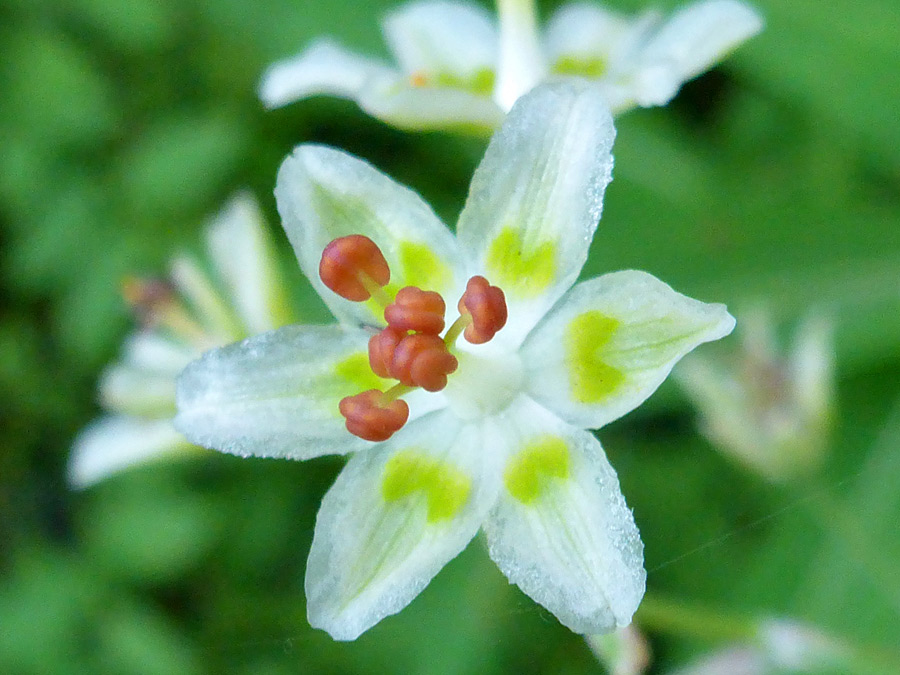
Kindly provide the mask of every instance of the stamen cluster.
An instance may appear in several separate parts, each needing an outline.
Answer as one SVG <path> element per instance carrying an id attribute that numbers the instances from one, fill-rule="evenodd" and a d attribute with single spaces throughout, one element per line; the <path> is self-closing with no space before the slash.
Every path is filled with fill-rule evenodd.
<path id="1" fill-rule="evenodd" d="M 472 277 L 457 305 L 460 316 L 444 335 L 446 303 L 439 293 L 410 286 L 400 289 L 392 301 L 384 290 L 390 279 L 390 269 L 381 251 L 372 240 L 361 234 L 334 239 L 324 250 L 319 268 L 320 278 L 329 289 L 348 300 L 362 302 L 373 298 L 382 306 L 386 327 L 370 339 L 368 346 L 369 365 L 378 377 L 397 380 L 398 384 L 385 392 L 373 389 L 343 399 L 339 406 L 349 432 L 367 441 L 385 441 L 404 425 L 409 417 L 409 406 L 399 397 L 417 388 L 436 393 L 447 386 L 448 376 L 458 369 L 458 360 L 450 351 L 461 333 L 469 343 L 479 344 L 489 341 L 507 322 L 507 310 L 503 290 L 490 285 L 483 276 Z"/>

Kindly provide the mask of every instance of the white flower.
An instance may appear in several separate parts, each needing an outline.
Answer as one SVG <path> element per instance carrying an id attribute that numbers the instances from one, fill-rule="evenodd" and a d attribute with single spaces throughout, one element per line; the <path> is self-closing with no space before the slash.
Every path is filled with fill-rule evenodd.
<path id="1" fill-rule="evenodd" d="M 643 675 L 650 665 L 651 655 L 647 639 L 638 629 L 633 622 L 628 626 L 606 634 L 592 635 L 586 636 L 586 640 L 590 648 L 609 675 Z"/>
<path id="2" fill-rule="evenodd" d="M 288 327 L 207 353 L 179 377 L 177 427 L 193 442 L 235 454 L 299 459 L 356 451 L 322 502 L 306 573 L 309 621 L 338 639 L 352 640 L 383 618 L 401 610 L 483 527 L 491 556 L 508 578 L 576 633 L 600 633 L 628 624 L 644 592 L 642 543 L 613 471 L 596 437 L 584 429 L 600 427 L 635 408 L 659 386 L 677 360 L 697 345 L 729 334 L 735 323 L 724 307 L 688 299 L 643 271 L 617 272 L 575 284 L 599 219 L 605 187 L 611 179 L 614 127 L 604 99 L 595 87 L 573 82 L 538 87 L 518 102 L 492 140 L 474 177 L 454 237 L 419 196 L 360 160 L 327 146 L 302 145 L 282 164 L 275 191 L 284 226 L 303 271 L 339 320 L 339 325 Z M 376 299 L 353 303 L 328 290 L 317 274 L 323 249 L 336 237 L 366 235 L 380 247 L 392 273 L 388 294 L 408 285 L 439 292 L 452 309 L 471 276 L 482 275 L 506 293 L 508 323 L 490 342 L 476 346 L 460 340 L 452 348 L 460 366 L 443 391 L 409 393 L 409 422 L 389 440 L 375 445 L 349 434 L 337 406 L 343 397 L 392 384 L 371 373 L 366 343 L 383 321 Z"/>
<path id="3" fill-rule="evenodd" d="M 777 347 L 771 316 L 765 310 L 748 314 L 741 322 L 739 350 L 728 359 L 707 355 L 693 355 L 679 367 L 675 377 L 699 410 L 703 432 L 716 447 L 772 481 L 783 481 L 818 468 L 826 454 L 834 397 L 834 355 L 831 325 L 820 317 L 809 316 L 798 326 L 790 350 L 783 354 Z"/>
<path id="4" fill-rule="evenodd" d="M 74 487 L 85 487 L 133 465 L 194 448 L 171 424 L 175 411 L 175 379 L 179 372 L 206 350 L 289 323 L 292 319 L 276 269 L 273 251 L 257 205 L 249 193 L 236 196 L 206 228 L 206 246 L 215 275 L 210 277 L 197 260 L 184 254 L 175 258 L 171 267 L 171 281 L 127 281 L 123 292 L 147 324 L 126 339 L 121 359 L 104 371 L 99 388 L 101 404 L 108 412 L 87 427 L 76 437 L 69 462 L 68 479 Z"/>
<path id="5" fill-rule="evenodd" d="M 636 106 L 647 107 L 667 104 L 683 83 L 711 67 L 744 41 L 759 32 L 763 23 L 757 12 L 739 0 L 703 0 L 682 8 L 667 18 L 652 10 L 631 18 L 590 2 L 563 5 L 540 33 L 532 0 L 498 0 L 499 28 L 488 11 L 468 3 L 438 0 L 410 3 L 388 14 L 381 27 L 397 65 L 352 53 L 330 39 L 319 39 L 298 56 L 273 64 L 261 79 L 260 96 L 266 107 L 278 107 L 306 97 L 323 94 L 353 99 L 368 113 L 397 127 L 412 129 L 448 128 L 481 134 L 496 127 L 517 98 L 542 81 L 581 77 L 597 82 L 614 114 L 622 113 Z"/>

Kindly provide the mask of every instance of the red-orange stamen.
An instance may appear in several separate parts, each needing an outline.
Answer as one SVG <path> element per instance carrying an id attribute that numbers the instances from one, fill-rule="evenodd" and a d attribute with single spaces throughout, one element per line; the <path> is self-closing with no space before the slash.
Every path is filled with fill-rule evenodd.
<path id="1" fill-rule="evenodd" d="M 416 386 L 431 392 L 439 391 L 447 385 L 447 374 L 454 373 L 458 366 L 458 361 L 448 350 L 442 339 L 437 335 L 419 334 L 404 336 L 394 351 L 390 369 L 391 376 L 408 386 Z"/>
<path id="2" fill-rule="evenodd" d="M 383 392 L 373 389 L 342 399 L 339 405 L 340 412 L 346 419 L 346 428 L 352 434 L 365 440 L 377 442 L 385 441 L 404 425 L 408 419 L 409 413 L 408 405 L 401 398 L 385 402 Z"/>
<path id="3" fill-rule="evenodd" d="M 385 309 L 384 317 L 390 327 L 403 331 L 410 331 L 438 335 L 444 328 L 445 303 L 440 294 L 432 291 L 424 291 L 412 285 L 401 289 L 397 294 L 394 302 Z"/>
<path id="4" fill-rule="evenodd" d="M 474 276 L 468 281 L 466 290 L 458 303 L 458 308 L 461 314 L 469 313 L 473 321 L 465 328 L 464 336 L 467 341 L 474 344 L 481 344 L 487 342 L 493 338 L 495 334 L 505 326 L 508 316 L 508 312 L 504 294 L 500 288 L 493 286 L 482 276 Z"/>
<path id="5" fill-rule="evenodd" d="M 390 281 L 390 269 L 381 251 L 371 239 L 362 235 L 350 235 L 333 240 L 324 248 L 319 267 L 319 275 L 326 287 L 348 300 L 360 302 L 367 300 L 372 296 L 373 287 L 383 287 Z"/>
<path id="6" fill-rule="evenodd" d="M 373 372 L 381 378 L 391 378 L 391 364 L 393 360 L 394 352 L 406 333 L 403 331 L 388 327 L 370 338 L 368 345 L 369 364 Z"/>

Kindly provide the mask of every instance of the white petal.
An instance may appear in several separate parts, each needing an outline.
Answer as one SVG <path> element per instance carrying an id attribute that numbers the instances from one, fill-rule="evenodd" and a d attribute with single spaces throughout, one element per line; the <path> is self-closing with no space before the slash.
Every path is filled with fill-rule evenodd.
<path id="1" fill-rule="evenodd" d="M 170 419 L 148 420 L 125 416 L 111 416 L 98 419 L 81 431 L 75 440 L 70 456 L 67 473 L 69 482 L 73 487 L 84 488 L 120 471 L 164 456 L 186 451 L 193 447 L 173 427 Z"/>
<path id="2" fill-rule="evenodd" d="M 189 313 L 192 320 L 195 316 L 200 326 L 198 334 L 193 336 L 198 344 L 203 343 L 204 348 L 221 345 L 244 337 L 244 331 L 234 310 L 224 298 L 222 292 L 210 278 L 209 274 L 196 259 L 188 255 L 178 255 L 172 261 L 170 268 L 170 276 L 175 286 L 189 304 Z"/>
<path id="3" fill-rule="evenodd" d="M 612 161 L 611 149 L 615 133 L 610 115 L 600 93 L 585 83 L 576 81 L 539 87 L 518 101 L 492 140 L 473 178 L 468 199 L 458 222 L 458 240 L 481 274 L 504 290 L 509 308 L 509 324 L 496 337 L 515 346 L 546 311 L 575 281 L 586 259 L 589 245 L 601 213 L 604 190 L 611 179 Z"/>
<path id="4" fill-rule="evenodd" d="M 159 417 L 171 417 L 175 411 L 175 380 L 177 375 L 190 361 L 199 356 L 199 351 L 153 332 L 139 332 L 130 336 L 124 343 L 122 358 L 103 372 L 99 387 L 100 401 L 105 408 L 120 413 L 142 416 Z"/>
<path id="5" fill-rule="evenodd" d="M 447 130 L 477 136 L 488 136 L 502 121 L 504 114 L 489 95 L 483 95 L 462 89 L 446 87 L 417 87 L 408 82 L 393 80 L 382 80 L 372 84 L 360 95 L 360 105 L 369 114 L 397 127 L 410 130 Z"/>
<path id="6" fill-rule="evenodd" d="M 342 397 L 391 384 L 370 373 L 366 349 L 368 333 L 361 330 L 346 330 L 336 326 L 289 326 L 211 351 L 188 366 L 178 379 L 176 427 L 195 444 L 242 456 L 279 457 L 303 459 L 326 454 L 342 454 L 370 445 L 346 431 L 338 406 Z"/>
<path id="7" fill-rule="evenodd" d="M 448 561 L 457 555 L 473 537 L 497 496 L 497 473 L 490 454 L 484 450 L 479 426 L 463 426 L 452 413 L 445 411 L 423 417 L 400 431 L 390 440 L 352 458 L 324 498 L 318 517 L 305 578 L 310 625 L 326 630 L 337 640 L 352 640 L 386 616 L 396 613 L 410 602 Z"/>
<path id="8" fill-rule="evenodd" d="M 209 225 L 206 231 L 207 244 L 213 261 L 231 297 L 236 311 L 241 319 L 247 336 L 267 331 L 289 323 L 291 319 L 283 284 L 279 275 L 274 248 L 258 205 L 250 192 L 241 192 L 233 198 Z"/>
<path id="9" fill-rule="evenodd" d="M 381 77 L 394 71 L 378 61 L 352 53 L 331 40 L 321 39 L 312 44 L 298 56 L 277 62 L 268 68 L 261 80 L 259 92 L 260 99 L 266 107 L 271 108 L 282 106 L 303 98 L 318 95 L 328 95 L 354 99 L 372 78 Z"/>
<path id="10" fill-rule="evenodd" d="M 382 311 L 372 303 L 356 303 L 345 300 L 326 288 L 319 278 L 318 269 L 322 252 L 328 243 L 335 238 L 352 234 L 366 235 L 380 247 L 391 269 L 389 293 L 409 284 L 441 293 L 449 304 L 464 281 L 456 272 L 463 267 L 461 254 L 453 237 L 426 203 L 416 193 L 397 183 L 364 161 L 332 148 L 315 145 L 300 145 L 285 161 L 279 171 L 275 193 L 285 230 L 293 246 L 302 270 L 338 318 L 349 323 L 382 324 Z"/>
<path id="11" fill-rule="evenodd" d="M 646 573 L 643 568 L 643 546 L 631 512 L 626 505 L 615 474 L 598 441 L 588 432 L 569 426 L 539 406 L 524 399 L 494 420 L 493 441 L 488 446 L 504 453 L 503 486 L 498 504 L 484 525 L 491 556 L 509 580 L 550 611 L 566 626 L 577 633 L 588 634 L 607 632 L 629 624 L 645 590 Z"/>
<path id="12" fill-rule="evenodd" d="M 528 338 L 522 349 L 522 357 L 527 369 L 527 385 L 530 395 L 569 422 L 581 427 L 598 428 L 634 409 L 655 391 L 678 360 L 698 345 L 727 335 L 733 330 L 734 320 L 723 305 L 704 303 L 679 294 L 649 274 L 636 271 L 624 271 L 605 275 L 576 285 Z"/>
<path id="13" fill-rule="evenodd" d="M 708 69 L 726 56 L 739 45 L 759 32 L 763 25 L 760 15 L 748 5 L 738 0 L 705 0 L 688 6 L 673 14 L 648 41 L 637 55 L 632 84 L 635 99 L 640 106 L 663 105 L 671 99 L 683 83 Z"/>
<path id="14" fill-rule="evenodd" d="M 509 110 L 517 100 L 542 80 L 546 71 L 538 29 L 536 12 L 533 0 L 498 0 L 497 4 L 500 26 L 500 49 L 495 98 L 504 110 Z"/>
<path id="15" fill-rule="evenodd" d="M 385 38 L 404 73 L 422 79 L 425 86 L 445 86 L 474 90 L 489 96 L 493 86 L 493 73 L 497 56 L 497 33 L 491 15 L 481 7 L 466 3 L 441 1 L 412 2 L 388 14 L 383 23 Z"/>
<path id="16" fill-rule="evenodd" d="M 630 33 L 633 22 L 624 15 L 593 3 L 574 3 L 565 5 L 555 12 L 548 23 L 545 34 L 545 47 L 552 70 L 558 73 L 600 77 L 610 65 L 610 60 L 620 42 Z M 572 72 L 577 65 L 577 72 Z"/>

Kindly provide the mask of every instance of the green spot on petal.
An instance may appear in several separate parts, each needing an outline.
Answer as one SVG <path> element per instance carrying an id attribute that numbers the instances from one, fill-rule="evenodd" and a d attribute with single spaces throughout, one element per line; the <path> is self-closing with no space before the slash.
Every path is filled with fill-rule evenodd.
<path id="1" fill-rule="evenodd" d="M 488 96 L 492 93 L 495 82 L 495 74 L 492 69 L 482 68 L 466 78 L 454 73 L 446 72 L 440 72 L 434 75 L 433 82 L 435 86 L 467 90 L 477 95 Z M 426 86 L 429 83 L 426 77 Z"/>
<path id="2" fill-rule="evenodd" d="M 567 444 L 562 438 L 547 435 L 540 437 L 531 443 L 508 464 L 504 474 L 504 483 L 507 490 L 514 498 L 525 504 L 530 504 L 544 494 L 551 483 L 551 479 L 566 480 L 570 474 L 570 456 Z"/>
<path id="3" fill-rule="evenodd" d="M 605 363 L 601 357 L 602 348 L 608 343 L 620 325 L 621 322 L 598 311 L 590 311 L 575 318 L 568 327 L 565 340 L 566 344 L 567 366 L 573 395 L 576 400 L 585 404 L 597 403 L 613 393 L 625 381 L 625 376 L 620 370 Z"/>
<path id="4" fill-rule="evenodd" d="M 507 225 L 493 241 L 488 251 L 486 263 L 492 283 L 496 283 L 506 292 L 519 297 L 529 297 L 539 295 L 554 281 L 556 272 L 556 256 L 555 245 L 548 241 L 535 244 L 526 244 L 523 240 L 521 232 Z"/>
<path id="5" fill-rule="evenodd" d="M 400 266 L 405 285 L 415 286 L 423 290 L 442 291 L 448 286 L 451 280 L 451 273 L 446 264 L 426 245 L 407 242 L 401 242 L 399 249 Z"/>
<path id="6" fill-rule="evenodd" d="M 467 502 L 471 487 L 471 479 L 452 465 L 433 458 L 419 450 L 406 450 L 397 453 L 386 463 L 382 486 L 382 496 L 387 503 L 392 503 L 417 494 L 424 496 L 427 502 L 427 521 L 432 522 L 449 519 L 455 516 Z"/>
<path id="7" fill-rule="evenodd" d="M 580 57 L 571 55 L 561 57 L 553 66 L 552 70 L 555 74 L 578 76 L 589 78 L 600 78 L 606 73 L 608 65 L 606 60 L 601 57 Z"/>
<path id="8" fill-rule="evenodd" d="M 373 389 L 382 389 L 386 381 L 376 375 L 372 372 L 366 352 L 357 352 L 337 363 L 334 371 L 337 376 L 348 384 L 348 394 L 361 392 Z"/>

